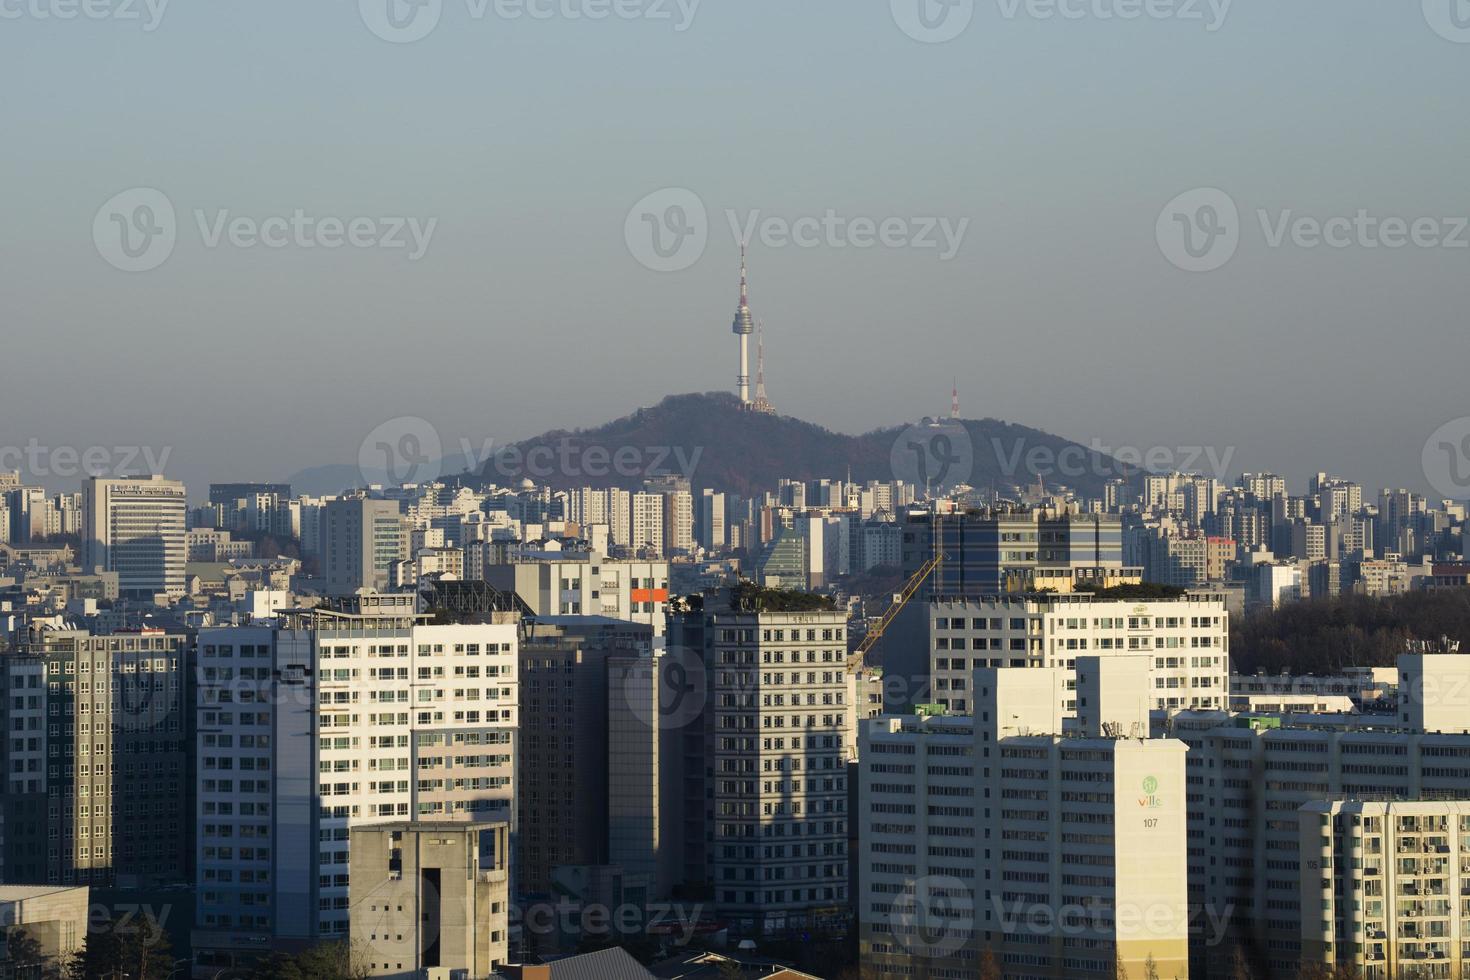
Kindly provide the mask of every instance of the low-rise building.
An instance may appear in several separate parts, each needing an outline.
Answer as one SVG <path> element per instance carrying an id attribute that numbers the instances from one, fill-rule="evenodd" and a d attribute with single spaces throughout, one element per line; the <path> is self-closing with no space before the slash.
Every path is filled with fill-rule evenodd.
<path id="1" fill-rule="evenodd" d="M 507 962 L 509 949 L 509 826 L 504 823 L 407 822 L 354 828 L 351 835 L 351 906 L 350 933 L 363 977 L 415 980 L 426 976 L 463 977 L 472 980 L 489 977 Z"/>

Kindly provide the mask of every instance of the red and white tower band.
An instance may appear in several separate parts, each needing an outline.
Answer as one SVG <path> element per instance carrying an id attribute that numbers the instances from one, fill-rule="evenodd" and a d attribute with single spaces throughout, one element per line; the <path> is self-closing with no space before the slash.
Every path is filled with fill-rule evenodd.
<path id="1" fill-rule="evenodd" d="M 746 267 L 746 248 L 742 242 L 741 252 L 740 293 L 739 304 L 733 321 L 732 330 L 738 337 L 739 354 L 739 368 L 737 376 L 737 393 L 742 407 L 749 407 L 751 403 L 749 370 L 749 338 L 755 328 L 748 301 L 748 291 Z"/>

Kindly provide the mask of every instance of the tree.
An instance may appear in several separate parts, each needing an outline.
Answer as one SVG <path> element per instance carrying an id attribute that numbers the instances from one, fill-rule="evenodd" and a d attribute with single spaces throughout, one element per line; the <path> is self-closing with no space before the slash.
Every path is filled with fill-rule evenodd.
<path id="1" fill-rule="evenodd" d="M 739 962 L 732 960 L 723 960 L 719 967 L 719 974 L 720 980 L 745 980 L 745 972 L 742 966 Z"/>
<path id="2" fill-rule="evenodd" d="M 1121 956 L 1121 950 L 1115 951 L 1115 961 L 1112 976 L 1113 980 L 1128 980 L 1128 972 Z"/>
<path id="3" fill-rule="evenodd" d="M 59 970 L 46 954 L 39 941 L 24 927 L 16 927 L 9 932 L 6 941 L 6 958 L 0 969 L 0 976 L 13 977 L 17 980 L 51 980 L 59 976 Z"/>
<path id="4" fill-rule="evenodd" d="M 980 966 L 980 980 L 1003 980 L 1003 974 L 992 947 L 987 945 L 982 956 Z"/>
<path id="5" fill-rule="evenodd" d="M 274 954 L 258 963 L 249 976 L 249 980 L 365 980 L 369 973 L 363 950 L 346 942 L 328 942 L 309 948 L 294 956 L 281 953 Z"/>
<path id="6" fill-rule="evenodd" d="M 1147 957 L 1145 963 L 1145 980 L 1160 980 L 1160 977 L 1154 956 L 1150 953 Z"/>

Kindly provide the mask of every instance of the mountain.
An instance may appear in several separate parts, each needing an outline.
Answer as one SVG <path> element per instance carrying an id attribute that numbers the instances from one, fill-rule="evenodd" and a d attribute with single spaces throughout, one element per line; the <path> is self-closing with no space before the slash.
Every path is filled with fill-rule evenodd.
<path id="1" fill-rule="evenodd" d="M 559 489 L 587 486 L 637 489 L 652 475 L 686 475 L 696 492 L 704 488 L 747 495 L 776 487 L 779 479 L 851 478 L 856 481 L 903 479 L 923 486 L 926 475 L 936 487 L 964 483 L 982 489 L 1034 484 L 1039 476 L 1048 486 L 1065 485 L 1088 497 L 1101 497 L 1104 483 L 1132 471 L 1119 462 L 1055 435 L 1000 420 L 935 420 L 883 429 L 856 436 L 837 433 L 800 419 L 743 411 L 734 395 L 725 393 L 671 395 L 658 404 L 593 429 L 552 431 L 503 449 L 481 468 L 481 480 L 505 486 L 527 479 Z"/>

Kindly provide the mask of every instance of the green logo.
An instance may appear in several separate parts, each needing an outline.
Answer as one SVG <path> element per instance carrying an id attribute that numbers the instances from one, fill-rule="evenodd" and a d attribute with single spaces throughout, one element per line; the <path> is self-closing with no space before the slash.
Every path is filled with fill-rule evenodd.
<path id="1" fill-rule="evenodd" d="M 1143 789 L 1145 793 L 1151 795 L 1157 792 L 1159 785 L 1157 778 L 1153 776 L 1148 776 L 1143 782 Z"/>

